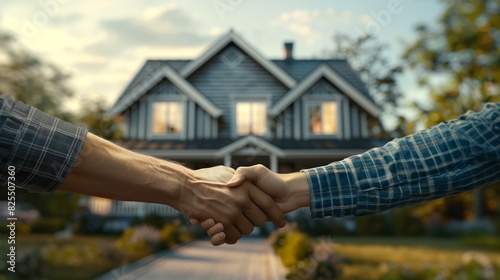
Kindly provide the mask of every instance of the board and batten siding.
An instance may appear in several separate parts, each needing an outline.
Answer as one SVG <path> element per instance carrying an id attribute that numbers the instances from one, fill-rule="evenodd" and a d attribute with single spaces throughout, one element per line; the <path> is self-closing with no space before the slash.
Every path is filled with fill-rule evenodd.
<path id="1" fill-rule="evenodd" d="M 183 92 L 170 82 L 164 79 L 136 102 L 126 111 L 124 115 L 127 126 L 126 133 L 126 138 L 137 140 L 151 140 L 152 116 L 152 104 L 156 101 L 168 101 L 170 100 L 183 103 L 184 125 L 183 139 L 207 139 L 217 137 L 218 133 L 217 120 L 213 118 L 200 107 L 192 101 L 187 98 Z"/>
<path id="2" fill-rule="evenodd" d="M 359 109 L 358 105 L 351 100 L 335 86 L 325 79 L 320 79 L 298 99 L 273 120 L 275 129 L 275 137 L 282 139 L 294 139 L 299 140 L 304 139 L 308 139 L 307 133 L 309 117 L 306 109 L 308 102 L 321 101 L 329 101 L 327 100 L 337 101 L 338 119 L 338 126 L 339 132 L 337 138 L 348 140 L 352 138 L 369 137 L 368 130 L 368 118 L 366 112 Z"/>
<path id="3" fill-rule="evenodd" d="M 255 100 L 263 96 L 262 102 L 269 102 L 273 104 L 287 92 L 288 88 L 279 81 L 271 74 L 250 57 L 233 44 L 230 44 L 189 77 L 188 81 L 203 94 L 216 106 L 223 111 L 222 120 L 222 124 L 219 130 L 219 136 L 224 138 L 233 136 L 233 132 L 235 121 L 233 106 L 235 101 L 248 99 Z M 234 65 L 228 64 L 224 57 L 227 51 L 235 51 L 239 57 Z"/>

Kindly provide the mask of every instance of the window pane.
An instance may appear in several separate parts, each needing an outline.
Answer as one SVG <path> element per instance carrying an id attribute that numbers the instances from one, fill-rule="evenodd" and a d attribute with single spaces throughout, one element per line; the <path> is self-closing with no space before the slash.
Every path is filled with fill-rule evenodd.
<path id="1" fill-rule="evenodd" d="M 178 102 L 155 102 L 153 105 L 153 118 L 152 131 L 154 135 L 181 134 L 183 127 L 183 111 L 182 104 Z"/>
<path id="2" fill-rule="evenodd" d="M 323 129 L 323 134 L 336 134 L 337 132 L 337 124 L 336 120 L 337 112 L 337 104 L 334 102 L 325 102 L 322 107 Z"/>
<path id="3" fill-rule="evenodd" d="M 252 122 L 253 120 L 252 127 L 252 134 L 257 135 L 264 135 L 266 132 L 266 104 L 264 103 L 253 103 L 252 112 Z"/>
<path id="4" fill-rule="evenodd" d="M 236 104 L 236 111 L 237 117 L 236 115 L 237 127 L 237 134 L 240 135 L 245 135 L 250 133 L 250 103 L 245 102 L 241 102 Z"/>
<path id="5" fill-rule="evenodd" d="M 236 104 L 236 123 L 237 135 L 246 135 L 250 134 L 259 135 L 264 135 L 266 132 L 266 103 L 262 102 L 240 102 Z"/>
<path id="6" fill-rule="evenodd" d="M 318 105 L 314 105 L 309 107 L 310 117 L 310 131 L 314 134 L 321 134 L 322 132 L 322 127 L 321 122 L 322 124 L 321 115 L 321 107 Z"/>
<path id="7" fill-rule="evenodd" d="M 157 102 L 153 104 L 153 124 L 152 126 L 153 130 L 153 134 L 166 134 L 167 130 L 166 131 L 167 125 L 167 113 L 168 103 L 164 102 Z"/>
<path id="8" fill-rule="evenodd" d="M 182 129 L 182 116 L 181 104 L 179 103 L 169 103 L 169 113 L 168 128 L 167 130 L 169 134 L 177 134 L 181 133 Z"/>

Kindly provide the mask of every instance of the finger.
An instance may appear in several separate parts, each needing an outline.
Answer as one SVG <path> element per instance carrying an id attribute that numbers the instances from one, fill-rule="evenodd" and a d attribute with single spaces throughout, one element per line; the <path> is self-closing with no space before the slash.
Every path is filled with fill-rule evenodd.
<path id="1" fill-rule="evenodd" d="M 254 227 L 254 226 L 245 215 L 241 215 L 241 217 L 236 220 L 234 224 L 235 226 L 241 234 L 246 235 L 248 235 L 253 231 Z"/>
<path id="2" fill-rule="evenodd" d="M 215 221 L 212 219 L 208 219 L 204 221 L 201 224 L 201 225 L 203 229 L 207 230 L 215 225 Z"/>
<path id="3" fill-rule="evenodd" d="M 239 167 L 235 172 L 230 180 L 227 184 L 228 186 L 232 187 L 241 185 L 245 180 L 249 181 L 257 185 L 260 180 L 264 179 L 267 175 L 271 171 L 264 166 L 260 164 L 248 167 Z"/>
<path id="4" fill-rule="evenodd" d="M 224 232 L 219 232 L 221 233 L 218 233 L 211 238 L 211 241 L 212 245 L 217 246 L 224 244 L 224 243 L 226 236 Z"/>
<path id="5" fill-rule="evenodd" d="M 267 215 L 260 209 L 258 205 L 257 205 L 252 201 L 254 203 L 249 203 L 250 205 L 246 208 L 248 209 L 244 209 L 243 213 L 247 219 L 255 226 L 259 226 L 257 227 L 263 226 L 268 219 Z M 249 188 L 249 192 L 257 191 L 261 191 L 255 187 L 252 186 L 252 188 Z"/>
<path id="6" fill-rule="evenodd" d="M 250 198 L 254 204 L 258 206 L 276 226 L 280 228 L 285 226 L 286 222 L 285 216 L 283 212 L 277 205 L 271 197 L 259 189 L 257 188 L 249 188 L 249 194 Z"/>
<path id="7" fill-rule="evenodd" d="M 228 244 L 235 244 L 242 236 L 241 232 L 233 225 L 228 225 L 230 226 L 224 225 L 224 228 L 226 228 L 225 233 L 226 236 L 225 241 Z"/>
<path id="8" fill-rule="evenodd" d="M 224 227 L 223 227 L 222 223 L 218 223 L 208 229 L 207 232 L 207 234 L 211 237 L 215 237 L 213 236 L 224 231 Z"/>
<path id="9" fill-rule="evenodd" d="M 232 176 L 231 179 L 227 182 L 227 186 L 232 187 L 236 187 L 240 185 L 245 181 L 245 177 L 244 174 L 240 171 L 239 173 L 239 167 Z"/>
<path id="10" fill-rule="evenodd" d="M 189 220 L 193 225 L 198 224 L 199 224 L 199 220 L 195 218 L 189 218 Z"/>

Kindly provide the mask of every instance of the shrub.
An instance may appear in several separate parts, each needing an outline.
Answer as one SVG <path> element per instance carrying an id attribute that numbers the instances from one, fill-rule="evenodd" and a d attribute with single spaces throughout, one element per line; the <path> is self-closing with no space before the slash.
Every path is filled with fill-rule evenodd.
<path id="1" fill-rule="evenodd" d="M 137 258 L 137 256 L 145 256 L 152 253 L 157 250 L 160 240 L 160 232 L 156 229 L 152 227 L 144 225 L 144 226 L 135 227 L 125 230 L 120 238 L 116 243 L 116 247 L 124 253 L 130 258 Z"/>
<path id="2" fill-rule="evenodd" d="M 357 235 L 369 236 L 377 236 L 386 235 L 387 233 L 386 227 L 386 223 L 384 215 L 373 215 L 369 216 L 365 216 L 356 218 L 357 225 L 356 230 Z"/>
<path id="3" fill-rule="evenodd" d="M 304 234 L 299 232 L 292 232 L 282 235 L 278 236 L 274 246 L 277 254 L 281 259 L 283 263 L 286 267 L 291 267 L 296 266 L 298 262 L 310 256 L 312 252 L 311 242 L 308 237 Z"/>
<path id="4" fill-rule="evenodd" d="M 170 248 L 178 244 L 185 243 L 190 241 L 193 239 L 191 235 L 185 230 L 181 227 L 177 225 L 168 224 L 170 225 L 165 225 L 162 229 L 160 233 L 160 241 L 162 245 L 168 248 Z"/>
<path id="5" fill-rule="evenodd" d="M 407 209 L 402 209 L 395 212 L 392 216 L 392 231 L 394 235 L 399 236 L 419 236 L 425 234 L 425 226 L 423 221 L 419 217 L 412 215 L 411 210 Z"/>
<path id="6" fill-rule="evenodd" d="M 65 220 L 61 218 L 55 218 L 57 217 L 50 218 L 46 217 L 42 217 L 38 219 L 31 225 L 31 232 L 36 233 L 55 233 L 55 232 L 63 230 L 65 227 Z"/>

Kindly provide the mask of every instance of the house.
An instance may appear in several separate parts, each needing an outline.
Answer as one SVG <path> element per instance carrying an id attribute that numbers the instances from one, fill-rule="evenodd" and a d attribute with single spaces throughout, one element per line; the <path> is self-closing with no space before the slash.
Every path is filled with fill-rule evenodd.
<path id="1" fill-rule="evenodd" d="M 278 172 L 291 172 L 306 168 L 323 165 L 364 151 L 380 143 L 370 135 L 369 123 L 378 123 L 381 111 L 370 96 L 364 84 L 345 59 L 294 59 L 293 54 L 293 43 L 287 42 L 284 47 L 285 55 L 283 59 L 268 59 L 237 33 L 231 31 L 218 39 L 198 57 L 192 60 L 148 60 L 138 72 L 110 110 L 111 114 L 124 116 L 126 130 L 124 139 L 117 142 L 117 144 L 140 153 L 182 162 L 193 169 L 221 164 L 234 167 L 261 163 Z M 91 202 L 96 213 L 120 213 L 127 215 L 131 213 L 155 211 L 164 215 L 175 215 L 175 211 L 167 207 L 126 202 L 107 202 L 101 199 Z"/>

